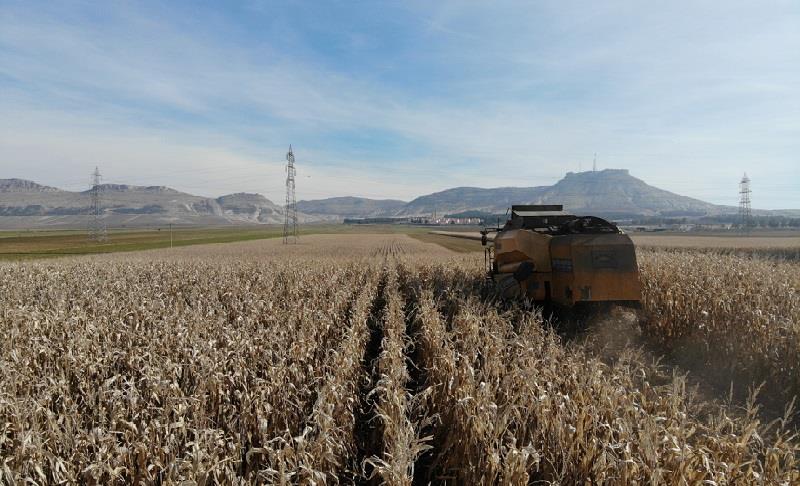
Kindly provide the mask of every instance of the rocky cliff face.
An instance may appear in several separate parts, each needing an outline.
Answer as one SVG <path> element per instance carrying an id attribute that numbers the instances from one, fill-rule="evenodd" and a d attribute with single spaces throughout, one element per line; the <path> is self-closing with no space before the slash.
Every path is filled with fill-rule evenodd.
<path id="1" fill-rule="evenodd" d="M 254 223 L 282 223 L 284 219 L 284 211 L 282 207 L 278 206 L 263 196 L 259 194 L 238 193 L 220 197 L 215 200 L 225 217 L 231 220 Z"/>

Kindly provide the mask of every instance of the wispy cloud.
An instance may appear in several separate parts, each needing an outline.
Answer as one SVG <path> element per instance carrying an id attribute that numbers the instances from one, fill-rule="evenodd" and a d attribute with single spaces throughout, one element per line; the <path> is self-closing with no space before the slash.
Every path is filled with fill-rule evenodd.
<path id="1" fill-rule="evenodd" d="M 6 173 L 64 185 L 101 161 L 114 178 L 141 179 L 213 195 L 237 189 L 261 192 L 279 200 L 282 184 L 282 155 L 287 143 L 296 143 L 304 178 L 297 189 L 303 198 L 349 194 L 406 198 L 455 185 L 535 185 L 552 182 L 566 171 L 589 166 L 592 152 L 599 152 L 602 166 L 629 167 L 635 175 L 674 191 L 722 203 L 735 203 L 736 179 L 747 169 L 763 196 L 761 207 L 800 207 L 799 139 L 800 131 L 800 9 L 789 3 L 760 6 L 733 3 L 648 6 L 624 2 L 578 7 L 561 2 L 537 4 L 501 2 L 488 7 L 481 3 L 441 2 L 434 12 L 414 3 L 359 13 L 358 8 L 260 2 L 255 9 L 202 10 L 183 5 L 113 3 L 98 13 L 83 4 L 31 7 L 27 2 L 0 6 L 0 108 L 3 112 L 0 155 Z M 263 184 L 257 176 L 269 172 L 271 176 Z"/>

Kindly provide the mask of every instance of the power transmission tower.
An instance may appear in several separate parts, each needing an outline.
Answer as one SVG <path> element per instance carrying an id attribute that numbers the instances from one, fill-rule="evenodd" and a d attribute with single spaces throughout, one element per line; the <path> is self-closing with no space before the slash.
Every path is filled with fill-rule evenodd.
<path id="1" fill-rule="evenodd" d="M 739 209 L 740 226 L 747 231 L 752 225 L 751 200 L 750 180 L 746 173 L 745 173 L 739 184 L 739 192 L 740 196 Z"/>
<path id="2" fill-rule="evenodd" d="M 96 167 L 92 175 L 92 188 L 90 194 L 91 198 L 91 202 L 89 214 L 88 231 L 88 239 L 91 241 L 102 242 L 107 240 L 107 232 L 105 223 L 102 219 L 102 210 L 100 197 L 101 193 L 100 183 L 101 179 L 99 168 Z"/>
<path id="3" fill-rule="evenodd" d="M 596 153 L 594 153 L 593 162 L 593 167 L 592 171 L 595 172 L 597 171 L 597 160 Z"/>
<path id="4" fill-rule="evenodd" d="M 283 238 L 284 244 L 292 243 L 296 243 L 298 238 L 297 219 L 295 188 L 295 168 L 294 164 L 295 160 L 291 145 L 286 156 L 287 162 L 287 167 L 285 215 Z"/>

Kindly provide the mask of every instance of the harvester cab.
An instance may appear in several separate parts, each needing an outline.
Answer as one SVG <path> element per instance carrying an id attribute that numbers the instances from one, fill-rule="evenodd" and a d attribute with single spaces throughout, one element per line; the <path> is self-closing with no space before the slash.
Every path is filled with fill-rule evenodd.
<path id="1" fill-rule="evenodd" d="M 601 302 L 636 303 L 640 301 L 641 291 L 634 245 L 631 239 L 612 223 L 595 216 L 577 216 L 566 213 L 561 205 L 513 205 L 510 217 L 503 227 L 486 228 L 481 232 L 488 278 L 494 280 L 501 295 L 506 298 L 525 297 L 535 301 L 550 302 L 570 307 L 581 302 Z"/>

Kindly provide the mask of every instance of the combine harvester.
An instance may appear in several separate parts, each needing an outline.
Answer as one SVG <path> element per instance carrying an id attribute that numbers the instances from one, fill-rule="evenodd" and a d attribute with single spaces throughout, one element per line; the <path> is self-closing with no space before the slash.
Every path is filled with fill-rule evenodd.
<path id="1" fill-rule="evenodd" d="M 496 283 L 499 294 L 505 298 L 525 298 L 545 304 L 554 304 L 563 307 L 605 302 L 637 307 L 642 296 L 634 244 L 629 236 L 625 234 L 614 224 L 594 216 L 577 216 L 565 213 L 562 205 L 514 205 L 511 209 L 511 217 L 502 228 L 487 228 L 480 232 L 485 251 L 488 277 Z M 496 233 L 492 239 L 490 233 Z"/>

